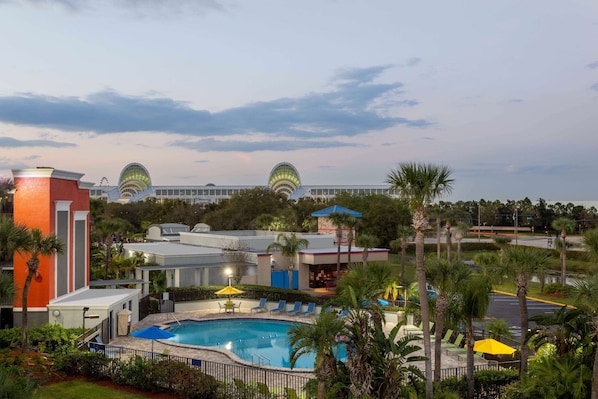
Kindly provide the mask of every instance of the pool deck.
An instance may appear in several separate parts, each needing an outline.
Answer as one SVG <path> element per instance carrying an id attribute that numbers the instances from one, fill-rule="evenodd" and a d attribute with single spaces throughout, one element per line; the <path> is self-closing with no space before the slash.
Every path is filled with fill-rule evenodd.
<path id="1" fill-rule="evenodd" d="M 278 312 L 274 313 L 268 312 L 251 312 L 245 309 L 234 313 L 224 313 L 216 309 L 207 309 L 173 313 L 153 314 L 147 317 L 132 327 L 133 331 L 139 330 L 153 325 L 162 326 L 184 320 L 205 320 L 239 318 L 248 318 L 280 320 L 302 322 L 312 322 L 314 317 L 302 317 Z M 192 346 L 179 344 L 164 340 L 153 340 L 153 349 L 154 353 L 162 353 L 166 348 L 171 355 L 199 359 L 221 363 L 232 364 L 252 365 L 253 364 L 243 361 L 231 353 L 224 350 L 203 348 L 199 349 Z M 147 351 L 152 351 L 152 340 L 129 336 L 118 336 L 109 343 L 113 345 L 117 345 L 132 349 Z M 461 360 L 456 354 L 448 354 L 444 351 L 442 357 L 442 369 L 467 366 L 465 360 Z M 383 330 L 387 333 L 396 326 L 396 322 L 388 319 Z M 418 344 L 423 348 L 414 354 L 424 356 L 423 343 L 419 340 L 413 343 Z M 311 370 L 291 370 L 291 372 L 307 375 L 311 374 Z M 414 326 L 403 326 L 399 332 L 399 336 L 405 336 L 404 328 L 414 328 Z M 475 364 L 488 364 L 487 360 L 476 358 Z M 425 366 L 423 361 L 412 363 L 423 370 Z M 277 369 L 281 371 L 289 372 L 289 369 Z M 434 367 L 434 359 L 432 359 L 432 367 Z M 432 346 L 432 358 L 434 352 Z"/>

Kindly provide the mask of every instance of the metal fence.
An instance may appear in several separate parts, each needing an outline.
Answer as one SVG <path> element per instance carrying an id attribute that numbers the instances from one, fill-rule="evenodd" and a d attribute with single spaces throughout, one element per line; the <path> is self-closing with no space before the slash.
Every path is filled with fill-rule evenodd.
<path id="1" fill-rule="evenodd" d="M 284 372 L 261 367 L 255 367 L 233 364 L 229 364 L 171 355 L 127 348 L 119 346 L 98 344 L 93 342 L 89 344 L 91 351 L 104 353 L 107 357 L 124 361 L 138 356 L 153 361 L 176 361 L 186 364 L 190 367 L 201 370 L 204 374 L 209 375 L 222 382 L 228 383 L 225 388 L 237 392 L 240 386 L 252 386 L 265 385 L 272 392 L 284 392 L 288 389 L 294 390 L 298 394 L 302 394 L 305 390 L 305 385 L 311 378 L 310 376 L 300 375 L 295 372 Z"/>

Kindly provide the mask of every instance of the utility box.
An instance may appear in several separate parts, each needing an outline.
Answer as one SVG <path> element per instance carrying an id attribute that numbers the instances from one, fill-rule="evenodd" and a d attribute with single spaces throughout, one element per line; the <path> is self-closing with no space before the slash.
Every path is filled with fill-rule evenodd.
<path id="1" fill-rule="evenodd" d="M 131 316 L 132 312 L 127 309 L 122 309 L 124 310 L 119 311 L 117 317 L 117 336 L 127 336 L 130 332 L 131 320 Z"/>

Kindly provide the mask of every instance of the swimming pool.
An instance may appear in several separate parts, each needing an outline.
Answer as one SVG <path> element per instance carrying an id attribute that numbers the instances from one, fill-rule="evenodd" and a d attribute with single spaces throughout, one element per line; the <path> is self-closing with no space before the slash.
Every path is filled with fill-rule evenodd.
<path id="1" fill-rule="evenodd" d="M 294 322 L 262 319 L 217 319 L 219 320 L 196 321 L 184 321 L 179 325 L 173 326 L 168 330 L 177 335 L 169 340 L 170 341 L 184 344 L 218 348 L 228 350 L 243 360 L 254 363 L 259 363 L 275 367 L 290 368 L 290 356 L 292 349 L 289 344 L 288 333 L 289 329 L 298 323 Z M 296 363 L 295 368 L 313 369 L 314 365 L 315 355 L 302 355 Z M 342 349 L 340 355 L 343 356 Z"/>

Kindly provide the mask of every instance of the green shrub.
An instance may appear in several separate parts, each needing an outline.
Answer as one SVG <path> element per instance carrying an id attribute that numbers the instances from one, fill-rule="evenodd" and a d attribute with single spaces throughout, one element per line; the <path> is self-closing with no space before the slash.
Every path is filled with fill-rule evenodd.
<path id="1" fill-rule="evenodd" d="M 564 290 L 562 284 L 558 283 L 549 283 L 551 284 L 546 284 L 544 287 L 544 293 L 549 295 L 556 294 L 564 294 Z"/>
<path id="2" fill-rule="evenodd" d="M 21 343 L 22 336 L 20 328 L 13 328 L 9 329 L 0 329 L 0 348 L 13 348 L 20 347 Z"/>
<path id="3" fill-rule="evenodd" d="M 4 365 L 0 365 L 0 397 L 3 399 L 27 399 L 32 398 L 38 386 L 37 381 L 25 375 L 23 369 L 19 367 L 8 367 Z"/>

